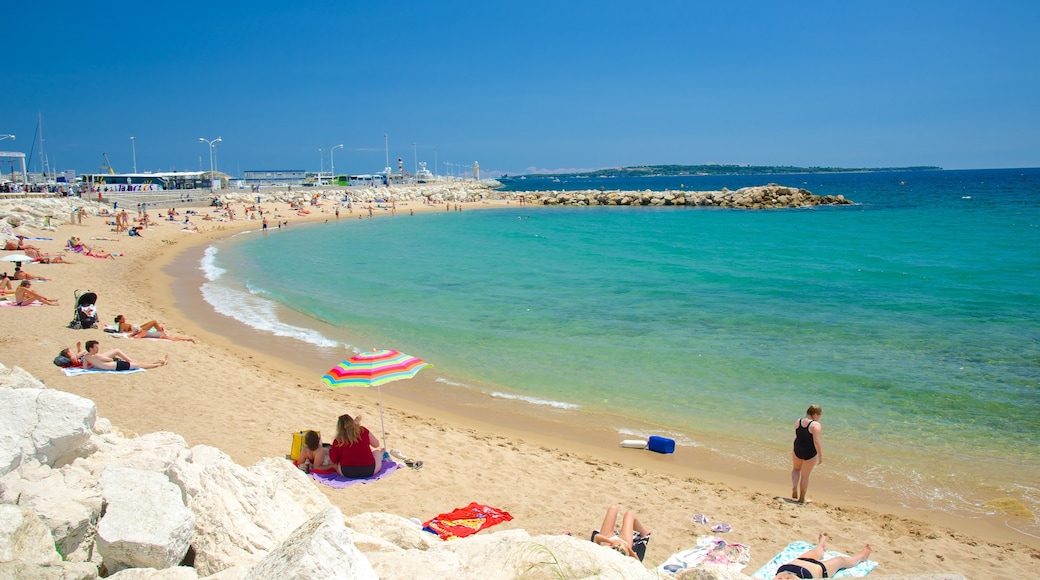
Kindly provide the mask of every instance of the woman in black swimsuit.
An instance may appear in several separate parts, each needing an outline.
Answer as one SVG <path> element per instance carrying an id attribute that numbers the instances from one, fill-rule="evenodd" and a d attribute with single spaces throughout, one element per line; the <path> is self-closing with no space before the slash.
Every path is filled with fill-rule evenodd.
<path id="1" fill-rule="evenodd" d="M 815 466 L 822 463 L 822 447 L 820 439 L 822 427 L 819 421 L 822 414 L 822 408 L 818 405 L 811 405 L 806 412 L 806 416 L 798 420 L 796 424 L 793 454 L 792 485 L 792 498 L 800 503 L 804 503 L 810 474 Z"/>
<path id="2" fill-rule="evenodd" d="M 870 544 L 866 544 L 862 552 L 856 556 L 840 556 L 821 561 L 826 551 L 826 538 L 825 534 L 820 534 L 818 543 L 816 547 L 804 553 L 791 562 L 778 567 L 774 580 L 806 579 L 817 578 L 829 578 L 831 574 L 836 573 L 842 569 L 853 567 L 867 559 L 872 551 Z"/>

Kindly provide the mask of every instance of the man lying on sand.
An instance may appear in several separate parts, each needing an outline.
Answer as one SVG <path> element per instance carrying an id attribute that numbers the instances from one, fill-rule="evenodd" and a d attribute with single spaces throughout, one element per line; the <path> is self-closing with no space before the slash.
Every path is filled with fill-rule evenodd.
<path id="1" fill-rule="evenodd" d="M 124 359 L 115 358 L 99 354 L 99 342 L 95 340 L 90 340 L 85 343 L 87 353 L 83 358 L 84 368 L 96 368 L 102 370 L 112 370 L 123 371 L 141 368 L 142 369 L 151 369 L 164 366 L 168 363 L 168 355 L 162 359 L 153 363 L 142 363 L 134 361 L 128 358 Z"/>

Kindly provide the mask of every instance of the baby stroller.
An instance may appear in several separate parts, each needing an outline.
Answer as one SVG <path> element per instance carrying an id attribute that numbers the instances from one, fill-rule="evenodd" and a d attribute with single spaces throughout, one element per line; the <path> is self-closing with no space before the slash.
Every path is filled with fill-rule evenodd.
<path id="1" fill-rule="evenodd" d="M 86 329 L 98 327 L 98 319 L 96 311 L 97 294 L 87 291 L 81 294 L 77 290 L 74 294 L 77 304 L 75 311 L 73 320 L 69 323 L 68 327 L 72 329 Z"/>

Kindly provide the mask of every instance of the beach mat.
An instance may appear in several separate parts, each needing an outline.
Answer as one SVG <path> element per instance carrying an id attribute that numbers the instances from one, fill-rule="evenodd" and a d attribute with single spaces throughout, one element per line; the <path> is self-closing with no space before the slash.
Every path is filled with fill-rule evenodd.
<path id="1" fill-rule="evenodd" d="M 35 299 L 31 304 L 20 305 L 13 300 L 4 300 L 0 302 L 0 306 L 22 307 L 29 306 L 42 306 L 43 304 Z"/>
<path id="2" fill-rule="evenodd" d="M 368 483 L 382 479 L 398 469 L 400 465 L 385 458 L 382 461 L 382 467 L 378 473 L 368 478 L 350 479 L 344 478 L 335 472 L 327 474 L 310 473 L 311 478 L 315 481 L 334 488 L 339 489 L 345 488 L 358 483 Z"/>
<path id="3" fill-rule="evenodd" d="M 750 547 L 736 543 L 731 544 L 716 536 L 699 536 L 694 547 L 674 554 L 656 568 L 660 573 L 675 574 L 683 570 L 695 568 L 705 564 L 709 564 L 727 568 L 739 573 L 750 562 Z"/>
<path id="4" fill-rule="evenodd" d="M 473 502 L 466 506 L 435 517 L 424 523 L 424 530 L 436 534 L 443 540 L 448 540 L 465 537 L 513 518 L 509 513 L 499 509 Z"/>
<path id="5" fill-rule="evenodd" d="M 790 562 L 815 546 L 807 541 L 797 541 L 791 543 L 771 560 L 752 574 L 752 578 L 759 580 L 770 580 L 776 575 L 776 570 L 782 565 Z M 848 577 L 864 577 L 879 564 L 869 559 L 851 568 L 844 569 L 836 573 L 832 573 L 829 577 L 837 578 Z M 845 555 L 837 551 L 827 550 L 823 560 Z"/>
<path id="6" fill-rule="evenodd" d="M 86 374 L 112 373 L 115 374 L 129 374 L 139 372 L 143 372 L 147 369 L 139 368 L 122 371 L 114 370 L 106 370 L 93 368 L 89 369 L 85 369 L 80 367 L 64 367 L 62 370 L 66 376 L 78 376 Z"/>

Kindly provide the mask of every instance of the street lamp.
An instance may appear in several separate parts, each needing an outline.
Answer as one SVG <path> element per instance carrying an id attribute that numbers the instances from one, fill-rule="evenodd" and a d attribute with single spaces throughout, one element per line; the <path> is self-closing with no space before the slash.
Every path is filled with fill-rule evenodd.
<path id="1" fill-rule="evenodd" d="M 136 152 L 135 137 L 131 135 L 130 139 L 132 143 L 133 157 L 133 171 L 136 175 L 137 172 L 136 159 Z"/>
<path id="2" fill-rule="evenodd" d="M 318 178 L 318 186 L 322 185 L 323 163 L 323 148 L 318 148 L 319 156 L 320 168 Z"/>
<path id="3" fill-rule="evenodd" d="M 390 171 L 389 159 L 388 148 L 388 134 L 384 134 L 385 145 L 386 157 L 386 163 L 385 167 L 388 175 Z"/>
<path id="4" fill-rule="evenodd" d="M 332 179 L 334 180 L 336 179 L 336 175 L 334 167 L 334 151 L 338 148 L 342 148 L 344 147 L 343 143 L 330 148 L 330 156 Z"/>
<path id="5" fill-rule="evenodd" d="M 417 180 L 418 167 L 417 162 L 417 155 L 416 144 L 417 143 L 413 142 L 413 153 L 414 167 L 413 180 Z"/>
<path id="6" fill-rule="evenodd" d="M 199 138 L 199 142 L 207 143 L 209 147 L 210 163 L 210 177 L 211 191 L 214 190 L 213 185 L 213 180 L 215 175 L 214 170 L 214 155 L 213 151 L 215 144 L 222 141 L 222 138 L 218 136 L 219 137 L 213 140 L 208 140 L 203 138 Z"/>
<path id="7" fill-rule="evenodd" d="M 8 135 L 0 135 L 0 140 L 8 139 L 15 140 L 15 135 L 11 134 L 6 134 Z"/>

